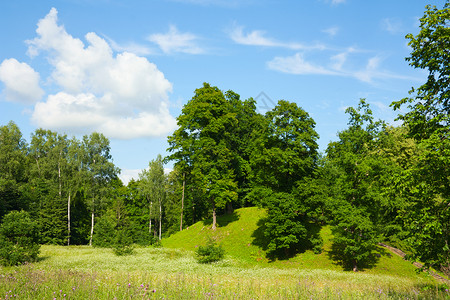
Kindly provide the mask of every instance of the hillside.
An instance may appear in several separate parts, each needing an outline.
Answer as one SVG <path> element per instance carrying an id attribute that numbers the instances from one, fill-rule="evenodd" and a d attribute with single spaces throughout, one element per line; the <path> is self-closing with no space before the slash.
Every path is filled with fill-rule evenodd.
<path id="1" fill-rule="evenodd" d="M 344 268 L 331 259 L 331 241 L 332 237 L 330 228 L 326 226 L 321 229 L 321 235 L 324 241 L 324 251 L 320 254 L 315 254 L 311 251 L 307 251 L 287 260 L 270 261 L 266 258 L 266 254 L 260 245 L 263 238 L 263 234 L 261 228 L 262 220 L 266 215 L 264 210 L 254 207 L 237 209 L 232 215 L 224 215 L 218 217 L 218 227 L 215 232 L 210 229 L 212 221 L 208 220 L 198 222 L 192 226 L 163 240 L 163 246 L 167 248 L 179 248 L 193 251 L 200 245 L 205 245 L 209 238 L 213 239 L 225 249 L 227 255 L 234 260 L 246 265 L 269 266 L 267 265 L 283 268 L 322 269 L 340 271 Z M 363 273 L 399 276 L 414 278 L 418 276 L 423 277 L 430 277 L 426 273 L 417 274 L 415 267 L 410 263 L 380 247 L 377 254 L 379 260 L 370 268 L 363 269 Z"/>

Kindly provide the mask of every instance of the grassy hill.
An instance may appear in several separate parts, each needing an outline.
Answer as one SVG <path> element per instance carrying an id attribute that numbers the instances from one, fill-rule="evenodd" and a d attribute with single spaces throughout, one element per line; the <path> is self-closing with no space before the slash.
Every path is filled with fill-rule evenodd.
<path id="1" fill-rule="evenodd" d="M 321 235 L 324 241 L 324 251 L 318 255 L 309 250 L 294 257 L 288 260 L 269 261 L 266 257 L 266 253 L 260 245 L 263 238 L 263 233 L 261 228 L 262 220 L 266 215 L 265 210 L 254 207 L 238 209 L 232 214 L 217 217 L 218 227 L 215 231 L 211 230 L 211 221 L 209 220 L 198 222 L 192 226 L 163 240 L 163 246 L 167 248 L 179 248 L 194 251 L 200 245 L 205 245 L 210 237 L 213 239 L 225 249 L 227 255 L 233 259 L 247 265 L 271 266 L 281 268 L 319 269 L 339 271 L 343 271 L 343 267 L 331 259 L 330 255 L 332 234 L 331 233 L 330 227 L 326 226 L 321 229 Z M 391 275 L 413 278 L 430 276 L 424 273 L 418 274 L 415 267 L 409 262 L 383 248 L 379 247 L 377 251 L 377 255 L 379 259 L 373 267 L 364 269 L 363 272 L 370 274 Z"/>
<path id="2" fill-rule="evenodd" d="M 15 267 L 0 267 L 0 299 L 20 298 L 25 299 L 244 299 L 429 299 L 449 299 L 448 286 L 438 283 L 425 273 L 417 274 L 413 266 L 399 257 L 380 249 L 380 259 L 375 266 L 358 273 L 342 271 L 342 267 L 330 260 L 331 236 L 330 227 L 323 227 L 321 233 L 324 240 L 324 253 L 316 255 L 309 250 L 290 259 L 272 262 L 266 259 L 264 250 L 260 247 L 262 238 L 261 221 L 266 215 L 264 210 L 253 208 L 243 208 L 230 215 L 218 217 L 219 226 L 216 231 L 211 231 L 211 221 L 200 222 L 162 241 L 165 247 L 136 247 L 132 256 L 116 256 L 111 249 L 85 246 L 64 246 L 42 245 L 38 262 Z M 226 249 L 226 259 L 215 264 L 199 264 L 195 259 L 193 250 L 207 242 L 209 237 L 214 239 Z"/>
<path id="3" fill-rule="evenodd" d="M 245 299 L 449 299 L 448 286 L 438 283 L 425 273 L 417 274 L 413 266 L 396 255 L 390 255 L 387 251 L 379 250 L 380 258 L 376 266 L 357 273 L 343 271 L 341 266 L 330 260 L 331 232 L 329 227 L 322 228 L 321 234 L 324 240 L 324 253 L 317 255 L 308 250 L 288 260 L 269 261 L 260 245 L 262 237 L 261 220 L 266 216 L 265 211 L 257 208 L 243 208 L 230 215 L 218 217 L 219 226 L 216 231 L 211 231 L 211 221 L 200 222 L 162 241 L 165 247 L 137 247 L 131 256 L 115 256 L 112 249 L 83 246 L 62 246 L 42 245 L 38 262 L 15 267 L 0 267 L 0 300 L 16 297 L 24 299 Z M 195 259 L 193 250 L 207 242 L 211 237 L 223 246 L 227 254 L 225 260 L 212 264 L 199 264 Z"/>

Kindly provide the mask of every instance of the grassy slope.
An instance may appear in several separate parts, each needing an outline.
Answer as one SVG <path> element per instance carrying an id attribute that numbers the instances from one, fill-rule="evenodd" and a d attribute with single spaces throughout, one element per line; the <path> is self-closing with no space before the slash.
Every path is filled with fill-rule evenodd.
<path id="1" fill-rule="evenodd" d="M 321 254 L 317 255 L 311 251 L 307 251 L 298 255 L 292 259 L 269 262 L 265 256 L 265 252 L 258 246 L 258 237 L 262 239 L 262 233 L 258 222 L 265 217 L 265 211 L 254 207 L 237 209 L 234 214 L 217 217 L 219 226 L 215 232 L 211 230 L 210 221 L 199 222 L 184 230 L 163 240 L 164 247 L 169 248 L 180 248 L 188 250 L 194 250 L 200 245 L 206 244 L 208 238 L 214 238 L 225 250 L 227 255 L 248 265 L 273 266 L 284 268 L 319 269 L 341 271 L 342 267 L 330 259 L 329 254 L 331 247 L 331 229 L 327 226 L 321 229 L 321 233 L 324 243 L 324 250 Z M 398 256 L 386 250 L 379 248 L 379 253 L 381 256 L 375 267 L 369 269 L 365 269 L 364 272 L 370 274 L 389 275 L 413 278 L 422 277 L 430 277 L 425 274 L 417 274 L 416 269 L 411 263 L 405 261 Z"/>

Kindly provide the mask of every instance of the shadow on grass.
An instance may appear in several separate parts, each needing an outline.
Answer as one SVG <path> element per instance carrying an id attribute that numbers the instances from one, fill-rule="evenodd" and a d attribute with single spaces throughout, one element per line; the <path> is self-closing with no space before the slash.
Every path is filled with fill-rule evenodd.
<path id="1" fill-rule="evenodd" d="M 321 241 L 320 234 L 321 226 L 314 224 L 309 224 L 306 226 L 307 232 L 307 237 L 299 242 L 299 243 L 289 248 L 278 249 L 274 251 L 269 251 L 268 253 L 270 239 L 265 236 L 267 218 L 262 218 L 257 222 L 258 228 L 253 232 L 252 237 L 254 238 L 251 244 L 260 248 L 266 252 L 266 257 L 272 262 L 276 260 L 288 260 L 294 257 L 298 254 L 304 253 L 306 251 L 315 248 L 311 241 L 320 239 Z"/>
<path id="2" fill-rule="evenodd" d="M 353 258 L 346 256 L 343 251 L 345 246 L 340 244 L 332 243 L 331 250 L 327 252 L 329 259 L 336 265 L 342 266 L 345 271 L 353 271 Z M 366 269 L 371 269 L 375 267 L 379 261 L 382 256 L 386 256 L 390 257 L 393 255 L 385 249 L 380 247 L 376 247 L 366 259 L 357 262 L 358 271 L 363 271 Z"/>
<path id="3" fill-rule="evenodd" d="M 239 220 L 239 215 L 235 212 L 232 213 L 218 216 L 217 217 L 217 226 L 220 227 L 224 227 L 233 222 Z M 206 226 L 211 226 L 212 224 L 212 217 L 211 219 L 207 219 L 203 221 L 203 224 Z"/>
<path id="4" fill-rule="evenodd" d="M 50 258 L 50 256 L 38 256 L 36 260 L 36 262 L 41 262 L 46 260 Z"/>

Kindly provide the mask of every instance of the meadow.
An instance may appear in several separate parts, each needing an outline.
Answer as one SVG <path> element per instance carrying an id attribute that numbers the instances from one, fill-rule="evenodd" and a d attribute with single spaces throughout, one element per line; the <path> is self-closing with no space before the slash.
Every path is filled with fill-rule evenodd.
<path id="1" fill-rule="evenodd" d="M 208 222 L 200 222 L 183 231 L 163 240 L 163 247 L 136 247 L 132 256 L 116 256 L 111 249 L 85 246 L 60 246 L 42 245 L 38 263 L 0 269 L 0 299 L 184 299 L 450 299 L 450 294 L 446 285 L 437 281 L 425 272 L 417 273 L 415 267 L 398 257 L 380 249 L 380 258 L 375 266 L 356 273 L 343 270 L 341 266 L 332 261 L 328 254 L 330 243 L 330 232 L 324 227 L 322 234 L 325 240 L 323 253 L 318 255 L 308 251 L 288 260 L 270 261 L 265 258 L 264 251 L 256 244 L 258 223 L 265 212 L 256 208 L 238 209 L 234 215 L 225 216 L 219 219 L 219 228 L 214 232 L 210 230 Z M 198 264 L 195 255 L 195 248 L 211 237 L 224 247 L 226 254 L 225 260 L 211 264 Z"/>

